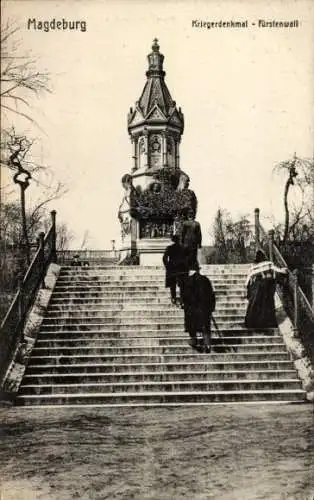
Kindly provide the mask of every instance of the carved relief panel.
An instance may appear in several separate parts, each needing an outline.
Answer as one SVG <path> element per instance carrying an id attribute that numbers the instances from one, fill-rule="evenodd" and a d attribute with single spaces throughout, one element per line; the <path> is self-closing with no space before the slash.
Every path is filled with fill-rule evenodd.
<path id="1" fill-rule="evenodd" d="M 152 134 L 149 138 L 149 149 L 150 163 L 151 167 L 161 167 L 162 165 L 162 139 L 160 135 L 156 134 Z"/>

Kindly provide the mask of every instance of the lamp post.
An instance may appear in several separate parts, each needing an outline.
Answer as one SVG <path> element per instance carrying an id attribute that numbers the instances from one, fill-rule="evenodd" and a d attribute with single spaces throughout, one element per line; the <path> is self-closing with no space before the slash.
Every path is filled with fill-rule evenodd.
<path id="1" fill-rule="evenodd" d="M 25 205 L 25 191 L 29 185 L 29 181 L 31 178 L 30 172 L 25 169 L 19 164 L 19 170 L 13 177 L 14 182 L 20 186 L 21 211 L 22 219 L 22 225 L 23 237 L 25 244 L 25 252 L 27 264 L 29 267 L 30 263 L 30 248 L 27 230 L 26 212 Z"/>

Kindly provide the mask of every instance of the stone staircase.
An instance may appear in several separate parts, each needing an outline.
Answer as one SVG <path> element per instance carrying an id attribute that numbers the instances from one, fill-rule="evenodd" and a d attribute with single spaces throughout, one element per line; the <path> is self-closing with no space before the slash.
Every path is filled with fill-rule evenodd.
<path id="1" fill-rule="evenodd" d="M 87 269 L 66 267 L 62 268 L 17 398 L 17 405 L 56 405 L 145 406 L 203 404 L 238 402 L 292 402 L 305 400 L 305 395 L 279 332 L 272 330 L 263 335 L 244 329 L 243 324 L 246 305 L 244 285 L 248 265 L 202 266 L 202 273 L 209 276 L 215 289 L 217 300 L 215 315 L 221 336 L 213 329 L 213 348 L 211 354 L 201 354 L 191 349 L 183 325 L 183 311 L 170 304 L 169 290 L 164 288 L 164 270 L 160 267 L 143 267 L 93 266 Z"/>

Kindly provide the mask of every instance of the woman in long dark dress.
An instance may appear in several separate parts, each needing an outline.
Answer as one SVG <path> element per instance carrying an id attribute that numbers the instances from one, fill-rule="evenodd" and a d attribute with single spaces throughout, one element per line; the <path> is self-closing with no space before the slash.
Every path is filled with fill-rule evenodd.
<path id="1" fill-rule="evenodd" d="M 282 275 L 287 273 L 287 269 L 281 269 L 277 267 L 270 261 L 266 257 L 263 251 L 258 250 L 256 254 L 255 262 L 252 267 L 246 281 L 248 304 L 245 319 L 245 324 L 246 328 L 262 330 L 270 328 L 275 328 L 278 326 L 275 312 L 275 302 L 274 297 L 276 289 L 276 281 L 278 274 Z"/>

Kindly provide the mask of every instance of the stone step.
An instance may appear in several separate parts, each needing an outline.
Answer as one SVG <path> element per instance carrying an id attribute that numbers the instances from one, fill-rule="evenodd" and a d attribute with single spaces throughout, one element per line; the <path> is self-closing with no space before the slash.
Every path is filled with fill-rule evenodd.
<path id="1" fill-rule="evenodd" d="M 43 325 L 54 324 L 59 324 L 57 323 L 76 325 L 79 323 L 85 323 L 91 325 L 95 323 L 100 324 L 122 324 L 143 325 L 156 324 L 160 325 L 173 324 L 181 325 L 184 318 L 184 311 L 180 308 L 173 308 L 173 310 L 167 311 L 161 311 L 157 314 L 152 311 L 145 312 L 140 310 L 132 311 L 116 311 L 116 313 L 112 312 L 112 310 L 106 311 L 104 310 L 96 314 L 92 312 L 90 315 L 80 313 L 74 316 L 67 313 L 50 315 L 46 315 L 43 320 Z M 225 309 L 217 312 L 215 310 L 215 317 L 219 318 L 221 322 L 227 321 L 234 322 L 244 321 L 244 311 L 238 310 L 234 313 Z"/>
<path id="2" fill-rule="evenodd" d="M 121 324 L 126 323 L 134 325 L 141 325 L 156 324 L 160 325 L 169 324 L 175 324 L 182 325 L 184 315 L 182 310 L 177 311 L 170 312 L 160 312 L 155 315 L 153 311 L 146 314 L 142 311 L 137 311 L 134 313 L 127 311 L 119 311 L 115 314 L 110 311 L 109 312 L 103 311 L 97 314 L 92 312 L 90 314 L 66 315 L 47 315 L 43 321 L 43 325 L 75 325 L 85 323 L 90 325 L 97 324 Z M 220 321 L 226 320 L 238 322 L 244 319 L 244 315 L 242 311 L 231 312 L 221 311 L 219 314 Z"/>
<path id="3" fill-rule="evenodd" d="M 137 292 L 138 293 L 164 294 L 169 295 L 169 291 L 163 284 L 159 284 L 155 282 L 149 282 L 143 285 L 132 282 L 129 284 L 123 283 L 119 283 L 119 285 L 107 285 L 98 283 L 78 284 L 74 283 L 67 285 L 56 282 L 55 292 L 69 292 L 67 293 L 83 292 L 87 293 L 92 292 L 127 293 Z M 222 292 L 226 291 L 235 292 L 246 290 L 243 283 L 233 283 L 229 284 L 222 281 L 221 283 L 213 285 L 215 292 Z"/>
<path id="4" fill-rule="evenodd" d="M 129 310 L 134 310 L 138 309 L 143 310 L 174 310 L 179 306 L 172 305 L 170 295 L 161 298 L 157 296 L 149 298 L 141 298 L 125 297 L 124 299 L 121 297 L 110 298 L 94 297 L 89 298 L 79 297 L 74 297 L 51 299 L 48 306 L 49 311 L 70 310 L 87 310 L 94 309 L 103 310 L 112 308 L 118 310 L 124 309 Z M 232 308 L 237 308 L 246 309 L 247 305 L 247 300 L 237 296 L 232 297 L 228 296 L 216 296 L 216 307 L 229 309 Z M 179 294 L 177 294 L 177 298 L 179 298 Z"/>
<path id="5" fill-rule="evenodd" d="M 59 299 L 55 300 L 52 298 L 49 304 L 48 311 L 58 310 L 76 310 L 77 308 L 82 309 L 102 309 L 105 307 L 113 307 L 117 309 L 128 309 L 133 310 L 136 308 L 147 310 L 145 309 L 161 310 L 161 306 L 163 308 L 167 307 L 171 309 L 174 308 L 170 301 L 170 296 L 162 298 L 149 299 L 143 298 L 136 301 L 127 298 L 123 299 L 113 300 L 110 298 L 90 298 L 92 299 L 77 298 Z M 219 296 L 216 302 L 217 307 L 234 308 L 244 308 L 247 304 L 247 300 L 238 300 L 227 297 Z"/>
<path id="6" fill-rule="evenodd" d="M 120 331 L 122 334 L 129 331 L 135 333 L 156 330 L 161 331 L 165 334 L 169 331 L 177 330 L 183 333 L 184 327 L 183 322 L 173 322 L 157 323 L 147 322 L 139 323 L 139 321 L 119 323 L 96 323 L 58 324 L 48 323 L 42 324 L 41 329 L 42 332 L 63 332 L 67 331 L 71 332 L 92 331 L 111 332 Z M 242 321 L 237 323 L 230 321 L 220 321 L 216 320 L 219 330 L 238 328 L 242 327 Z"/>
<path id="7" fill-rule="evenodd" d="M 222 372 L 218 370 L 206 371 L 197 370 L 195 371 L 166 371 L 158 372 L 154 371 L 132 372 L 119 372 L 100 374 L 102 373 L 87 373 L 41 374 L 26 374 L 23 379 L 23 387 L 30 385 L 45 385 L 64 384 L 62 385 L 104 383 L 139 382 L 193 381 L 204 380 L 210 382 L 231 380 L 235 381 L 250 380 L 296 380 L 294 370 L 284 370 L 280 371 L 270 370 L 231 370 Z"/>
<path id="8" fill-rule="evenodd" d="M 82 296 L 77 295 L 73 296 L 70 294 L 67 295 L 61 294 L 58 296 L 52 295 L 49 306 L 57 306 L 62 305 L 66 306 L 71 305 L 103 305 L 107 305 L 111 306 L 112 304 L 129 306 L 156 305 L 170 305 L 170 294 L 167 296 L 165 295 L 161 297 L 157 295 L 132 297 L 132 295 L 128 296 L 117 296 L 113 297 L 111 296 L 103 297 L 96 294 L 94 297 L 86 296 L 82 295 Z M 240 297 L 239 294 L 216 294 L 216 299 L 217 303 L 222 305 L 227 304 L 247 304 L 247 300 L 242 293 Z"/>
<path id="9" fill-rule="evenodd" d="M 98 282 L 110 284 L 129 283 L 146 283 L 155 282 L 161 284 L 165 284 L 165 270 L 159 273 L 149 274 L 125 274 L 121 273 L 111 274 L 103 274 L 99 273 L 89 274 L 69 274 L 65 275 L 61 273 L 58 276 L 58 282 L 65 283 L 74 283 L 81 282 L 82 284 Z M 248 275 L 245 271 L 240 273 L 203 273 L 204 276 L 208 277 L 213 284 L 223 282 L 231 283 L 234 282 L 245 282 Z"/>
<path id="10" fill-rule="evenodd" d="M 49 306 L 45 318 L 54 318 L 58 316 L 62 316 L 73 317 L 81 315 L 86 317 L 99 314 L 116 316 L 118 314 L 129 315 L 146 316 L 150 315 L 155 316 L 172 315 L 181 317 L 183 313 L 180 306 L 175 306 L 169 302 L 161 306 L 160 304 L 148 305 L 125 304 L 101 305 L 92 305 L 88 306 L 83 304 L 75 305 L 74 304 L 70 305 Z M 244 318 L 246 310 L 246 306 L 234 306 L 234 304 L 227 304 L 223 305 L 218 303 L 215 310 L 216 316 L 221 312 L 232 314 L 241 313 Z"/>
<path id="11" fill-rule="evenodd" d="M 244 362 L 251 361 L 257 361 L 263 359 L 267 356 L 267 360 L 282 361 L 291 359 L 287 352 L 277 351 L 264 351 L 262 350 L 255 352 L 250 351 L 246 352 L 230 352 L 218 353 L 214 352 L 210 354 L 193 353 L 192 349 L 186 353 L 170 354 L 150 354 L 146 353 L 140 354 L 103 354 L 67 355 L 62 355 L 32 356 L 31 361 L 38 365 L 53 364 L 73 364 L 87 362 L 87 361 L 98 364 L 123 363 L 127 364 L 132 363 L 144 363 L 144 364 L 156 362 L 164 363 L 196 361 L 200 358 L 209 357 L 213 361 L 226 361 L 235 360 Z"/>
<path id="12" fill-rule="evenodd" d="M 188 334 L 183 332 L 182 326 L 175 329 L 168 331 L 149 328 L 141 332 L 141 336 L 132 328 L 123 331 L 119 329 L 115 331 L 109 330 L 105 331 L 97 330 L 74 330 L 70 331 L 64 330 L 57 331 L 41 330 L 39 336 L 40 339 L 70 339 L 76 337 L 83 337 L 88 339 L 100 337 L 104 339 L 109 338 L 122 338 L 127 339 L 139 336 L 144 339 L 148 339 L 152 337 L 165 337 L 170 338 L 183 337 L 188 338 Z M 245 336 L 249 337 L 257 333 L 253 330 L 242 328 L 238 328 L 236 329 L 220 329 L 219 336 L 214 328 L 212 332 L 212 337 L 224 338 L 226 336 Z M 264 332 L 265 336 L 271 338 L 277 334 L 275 329 L 269 329 L 268 332 Z"/>
<path id="13" fill-rule="evenodd" d="M 98 278 L 99 279 L 88 280 L 82 281 L 75 279 L 65 281 L 60 279 L 57 280 L 56 286 L 61 287 L 85 287 L 87 288 L 95 286 L 105 288 L 125 287 L 134 288 L 134 287 L 141 288 L 145 288 L 156 287 L 159 289 L 165 289 L 165 276 L 157 279 L 152 277 L 145 280 L 137 280 L 131 279 L 127 280 L 123 279 L 115 280 L 109 280 L 105 281 Z M 230 278 L 215 279 L 211 279 L 212 284 L 214 288 L 224 286 L 228 287 L 241 286 L 245 286 L 245 278 L 238 279 Z"/>
<path id="14" fill-rule="evenodd" d="M 112 307 L 111 309 L 95 308 L 91 307 L 87 309 L 77 308 L 53 310 L 48 310 L 45 319 L 50 320 L 54 320 L 59 319 L 60 321 L 80 318 L 84 320 L 87 318 L 123 318 L 127 317 L 146 318 L 182 318 L 184 313 L 181 308 L 170 305 L 168 307 L 164 308 L 157 307 L 153 308 L 148 307 L 144 309 L 142 308 L 128 308 L 121 306 L 120 308 Z M 217 306 L 214 314 L 224 317 L 244 317 L 246 309 L 245 307 L 237 308 Z"/>
<path id="15" fill-rule="evenodd" d="M 119 292 L 114 292 L 104 291 L 100 292 L 94 291 L 90 292 L 78 291 L 74 292 L 64 291 L 54 291 L 53 302 L 57 299 L 61 299 L 62 302 L 67 300 L 82 299 L 88 300 L 99 299 L 106 299 L 114 302 L 120 299 L 124 301 L 136 302 L 143 300 L 154 300 L 159 299 L 170 300 L 170 295 L 168 291 L 147 294 L 143 292 L 129 292 L 125 291 Z M 245 300 L 244 290 L 236 290 L 231 292 L 227 290 L 222 290 L 220 291 L 215 291 L 216 297 L 219 301 L 220 297 L 225 299 Z"/>
<path id="16" fill-rule="evenodd" d="M 199 355 L 190 361 L 179 361 L 163 362 L 155 361 L 126 363 L 112 363 L 108 364 L 82 361 L 82 363 L 68 364 L 64 363 L 60 364 L 39 364 L 31 359 L 27 367 L 27 375 L 57 375 L 85 373 L 87 374 L 128 373 L 132 374 L 137 373 L 141 373 L 144 371 L 158 373 L 182 371 L 189 373 L 200 371 L 210 372 L 214 371 L 220 374 L 227 373 L 230 371 L 243 371 L 248 372 L 252 371 L 259 372 L 264 370 L 281 371 L 293 370 L 293 363 L 290 359 L 280 360 L 270 360 L 266 359 L 250 361 L 251 360 L 241 361 L 233 359 L 228 361 L 225 360 L 215 361 L 208 355 Z"/>
<path id="17" fill-rule="evenodd" d="M 36 342 L 36 347 L 43 347 L 47 348 L 54 347 L 82 347 L 86 346 L 95 347 L 102 347 L 107 346 L 116 347 L 141 346 L 166 346 L 171 345 L 175 346 L 184 345 L 188 339 L 188 335 L 173 337 L 135 337 L 131 336 L 123 338 L 122 339 L 119 333 L 115 338 L 111 337 L 99 337 L 88 338 L 77 337 L 50 339 L 44 338 L 43 340 L 40 334 Z M 231 345 L 270 344 L 282 344 L 282 336 L 250 336 L 243 337 L 229 336 L 222 339 L 216 337 L 212 337 L 212 345 L 220 346 L 222 343 L 226 345 Z"/>
<path id="18" fill-rule="evenodd" d="M 153 285 L 163 288 L 165 287 L 165 276 L 153 277 L 145 279 L 139 278 L 135 279 L 131 277 L 127 278 L 121 277 L 104 279 L 103 277 L 96 277 L 90 278 L 74 277 L 66 280 L 65 277 L 58 278 L 57 283 L 58 286 L 65 286 L 69 287 L 76 286 L 93 286 L 93 285 L 110 287 L 117 286 L 132 286 L 145 287 Z M 241 285 L 245 284 L 246 277 L 235 278 L 234 276 L 211 278 L 211 282 L 214 287 L 220 285 Z"/>
<path id="19" fill-rule="evenodd" d="M 166 391 L 158 393 L 159 392 L 113 393 L 108 394 L 100 393 L 54 394 L 41 396 L 31 395 L 19 395 L 17 399 L 17 404 L 22 405 L 35 405 L 39 406 L 48 405 L 95 405 L 118 406 L 125 405 L 154 406 L 183 403 L 185 404 L 190 403 L 218 403 L 264 401 L 275 401 L 287 402 L 304 401 L 305 397 L 304 392 L 300 389 L 291 390 L 289 389 L 280 389 L 278 390 L 259 390 L 211 391 L 174 392 Z"/>
<path id="20" fill-rule="evenodd" d="M 132 356 L 171 355 L 182 355 L 191 353 L 191 348 L 187 341 L 179 345 L 175 345 L 171 344 L 162 346 L 158 345 L 154 346 L 152 345 L 122 346 L 118 345 L 114 346 L 78 346 L 62 347 L 58 346 L 46 348 L 47 347 L 34 347 L 32 354 L 32 359 L 52 356 L 56 357 L 79 356 L 91 355 L 96 356 Z M 232 350 L 235 354 L 248 353 L 263 353 L 267 355 L 271 352 L 282 353 L 286 353 L 286 349 L 284 343 L 254 344 L 244 344 L 212 345 L 212 354 L 219 351 Z"/>
<path id="21" fill-rule="evenodd" d="M 150 381 L 130 382 L 106 382 L 78 384 L 36 385 L 22 385 L 19 395 L 34 395 L 75 394 L 101 393 L 105 395 L 115 393 L 131 393 L 160 392 L 175 392 L 179 393 L 192 392 L 233 391 L 285 390 L 300 390 L 300 381 L 293 379 L 282 380 L 278 379 L 256 380 L 218 380 L 212 381 L 206 380 L 184 381 L 161 381 L 154 382 Z"/>
<path id="22" fill-rule="evenodd" d="M 113 273 L 122 274 L 137 275 L 144 274 L 165 273 L 165 268 L 162 264 L 155 266 L 95 266 L 91 265 L 87 268 L 68 266 L 62 266 L 60 273 L 63 274 L 89 273 L 106 274 L 115 274 Z M 201 273 L 206 274 L 225 273 L 229 274 L 240 273 L 246 273 L 251 269 L 251 264 L 217 264 L 213 265 L 201 264 Z"/>
<path id="23" fill-rule="evenodd" d="M 122 276 L 127 278 L 130 277 L 136 278 L 137 277 L 156 277 L 165 276 L 165 267 L 151 268 L 144 268 L 139 267 L 135 268 L 124 267 L 106 268 L 102 269 L 89 267 L 90 268 L 72 268 L 68 270 L 61 268 L 59 276 L 64 278 L 77 276 L 85 278 L 101 276 L 106 278 L 111 277 L 115 278 Z M 247 267 L 231 268 L 217 268 L 214 266 L 210 268 L 203 266 L 201 268 L 201 274 L 211 277 L 230 276 L 246 276 L 250 270 L 251 266 Z"/>
<path id="24" fill-rule="evenodd" d="M 93 276 L 114 276 L 112 277 L 121 276 L 132 277 L 141 276 L 165 276 L 165 266 L 154 268 L 138 266 L 136 269 L 131 267 L 117 267 L 113 268 L 107 267 L 103 269 L 99 268 L 94 268 L 90 266 L 89 268 L 72 268 L 65 270 L 62 266 L 60 271 L 59 276 L 65 277 L 70 276 L 81 276 L 86 277 Z M 250 270 L 251 266 L 242 268 L 243 267 L 228 269 L 230 268 L 217 268 L 213 266 L 209 268 L 205 266 L 201 266 L 201 274 L 208 276 L 213 276 L 246 275 L 249 270 Z"/>
<path id="25" fill-rule="evenodd" d="M 87 268 L 71 266 L 61 266 L 61 272 L 65 273 L 68 272 L 105 272 L 111 273 L 113 272 L 139 274 L 137 273 L 164 272 L 164 266 L 161 260 L 159 265 L 144 266 L 134 265 L 126 266 L 118 265 L 95 266 L 92 264 Z M 215 272 L 235 272 L 240 271 L 244 272 L 252 267 L 252 264 L 249 263 L 245 264 L 202 264 L 201 267 L 202 273 Z"/>
<path id="26" fill-rule="evenodd" d="M 121 331 L 132 329 L 140 331 L 153 329 L 166 331 L 169 330 L 183 329 L 184 325 L 183 316 L 180 318 L 175 317 L 171 318 L 150 318 L 149 320 L 146 318 L 137 318 L 135 314 L 134 317 L 117 319 L 109 318 L 94 318 L 98 320 L 93 322 L 93 318 L 88 318 L 83 321 L 75 321 L 74 317 L 67 321 L 61 322 L 46 318 L 43 322 L 41 328 L 42 331 L 70 330 L 74 331 L 91 329 L 92 330 L 103 330 L 104 332 L 110 330 L 115 331 L 121 329 Z M 235 316 L 221 315 L 216 321 L 219 329 L 244 328 L 242 315 Z"/>

